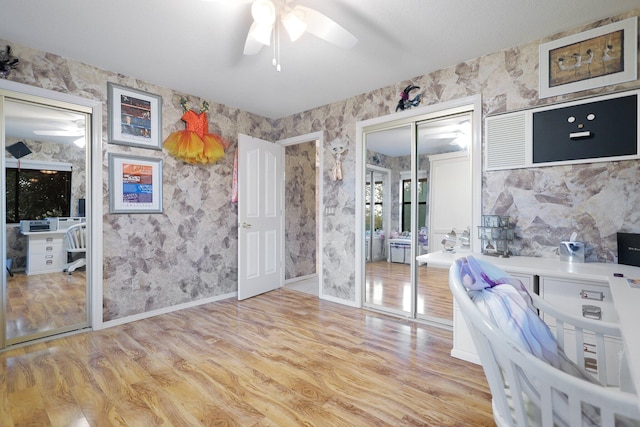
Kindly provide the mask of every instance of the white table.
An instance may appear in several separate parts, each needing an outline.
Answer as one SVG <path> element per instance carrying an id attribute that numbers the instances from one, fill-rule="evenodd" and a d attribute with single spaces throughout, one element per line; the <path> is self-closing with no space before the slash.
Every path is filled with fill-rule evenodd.
<path id="1" fill-rule="evenodd" d="M 604 281 L 609 283 L 614 305 L 618 315 L 625 351 L 629 365 L 632 381 L 636 390 L 640 390 L 640 288 L 631 288 L 626 278 L 640 279 L 640 267 L 608 263 L 579 263 L 563 262 L 558 259 L 514 256 L 507 258 L 502 258 L 466 252 L 447 253 L 443 252 L 434 252 L 416 257 L 420 264 L 425 263 L 432 267 L 447 268 L 458 258 L 471 255 L 478 259 L 483 259 L 511 272 L 535 275 L 549 275 L 574 280 L 591 280 Z M 621 273 L 625 277 L 615 277 L 613 273 Z"/>

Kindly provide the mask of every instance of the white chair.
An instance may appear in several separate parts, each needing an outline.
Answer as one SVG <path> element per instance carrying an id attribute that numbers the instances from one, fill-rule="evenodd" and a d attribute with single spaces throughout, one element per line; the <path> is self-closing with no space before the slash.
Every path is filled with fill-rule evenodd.
<path id="1" fill-rule="evenodd" d="M 498 426 L 541 426 L 545 427 L 562 426 L 576 427 L 589 426 L 615 427 L 626 426 L 640 426 L 640 400 L 636 394 L 624 392 L 618 389 L 604 386 L 594 380 L 584 377 L 585 371 L 578 367 L 584 365 L 580 361 L 568 369 L 561 370 L 535 355 L 518 340 L 511 338 L 504 325 L 497 327 L 492 313 L 487 314 L 486 308 L 472 299 L 481 300 L 476 293 L 485 291 L 468 291 L 470 279 L 466 273 L 463 259 L 452 266 L 449 273 L 449 285 L 472 336 L 492 394 L 494 418 Z M 542 312 L 550 313 L 555 318 L 560 337 L 571 324 L 576 337 L 579 358 L 584 356 L 581 342 L 585 336 L 595 336 L 598 343 L 598 377 L 605 382 L 607 377 L 604 360 L 604 335 L 619 335 L 619 329 L 613 324 L 586 319 L 576 319 L 566 315 L 534 294 L 532 298 L 534 306 Z M 478 261 L 482 268 L 492 265 Z M 534 314 L 531 319 L 541 319 Z M 555 343 L 562 343 L 563 337 Z M 564 355 L 564 351 L 560 349 L 559 354 Z"/>
<path id="2" fill-rule="evenodd" d="M 65 244 L 65 248 L 72 258 L 72 261 L 66 265 L 63 271 L 71 275 L 76 269 L 86 265 L 86 223 L 81 223 L 70 226 L 66 231 L 64 240 Z M 73 256 L 77 256 L 77 254 L 81 254 L 81 257 L 73 260 Z"/>

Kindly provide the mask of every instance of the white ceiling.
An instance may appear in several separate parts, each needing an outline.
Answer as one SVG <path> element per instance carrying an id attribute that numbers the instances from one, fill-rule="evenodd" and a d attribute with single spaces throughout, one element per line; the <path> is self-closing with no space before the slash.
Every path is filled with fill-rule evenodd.
<path id="1" fill-rule="evenodd" d="M 128 76 L 271 118 L 279 118 L 408 80 L 464 61 L 512 47 L 639 7 L 639 0 L 300 0 L 290 2 L 314 8 L 330 17 L 354 34 L 360 40 L 353 49 L 343 50 L 306 33 L 294 44 L 283 37 L 281 51 L 282 72 L 277 72 L 271 65 L 272 52 L 267 47 L 255 56 L 243 56 L 245 37 L 251 24 L 250 5 L 240 0 L 220 0 L 213 2 L 198 0 L 61 0 L 53 1 L 1 0 L 0 38 L 49 52 Z M 14 49 L 14 54 L 20 58 L 21 51 Z"/>
<path id="2" fill-rule="evenodd" d="M 44 141 L 67 144 L 84 137 L 86 132 L 84 115 L 71 111 L 27 103 L 9 101 L 4 104 L 5 136 L 21 139 Z"/>

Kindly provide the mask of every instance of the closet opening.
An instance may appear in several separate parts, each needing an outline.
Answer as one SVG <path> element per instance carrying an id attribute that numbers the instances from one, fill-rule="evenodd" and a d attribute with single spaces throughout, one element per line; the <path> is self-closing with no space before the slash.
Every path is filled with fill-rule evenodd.
<path id="1" fill-rule="evenodd" d="M 416 259 L 419 255 L 443 250 L 442 240 L 454 234 L 468 236 L 468 245 L 456 249 L 471 251 L 477 246 L 472 235 L 476 225 L 474 220 L 480 217 L 479 193 L 480 189 L 480 98 L 473 97 L 462 101 L 427 107 L 359 123 L 357 127 L 357 158 L 358 162 L 356 248 L 357 267 L 356 276 L 361 304 L 365 308 L 423 321 L 448 328 L 453 325 L 453 301 L 448 286 L 448 271 L 421 263 Z"/>

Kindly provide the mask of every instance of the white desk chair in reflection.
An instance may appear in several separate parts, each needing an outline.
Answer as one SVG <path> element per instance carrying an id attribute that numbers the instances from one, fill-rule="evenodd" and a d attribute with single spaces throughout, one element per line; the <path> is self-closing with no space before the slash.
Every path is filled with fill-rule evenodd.
<path id="1" fill-rule="evenodd" d="M 86 223 L 80 223 L 69 227 L 66 232 L 64 240 L 67 252 L 73 257 L 74 255 L 81 254 L 81 257 L 67 264 L 63 271 L 68 272 L 69 275 L 78 268 L 86 265 Z"/>

